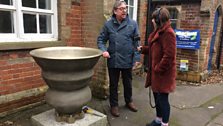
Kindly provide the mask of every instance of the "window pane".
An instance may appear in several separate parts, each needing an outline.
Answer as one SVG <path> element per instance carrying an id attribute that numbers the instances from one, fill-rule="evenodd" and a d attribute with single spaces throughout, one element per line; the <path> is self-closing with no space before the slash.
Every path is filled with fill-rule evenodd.
<path id="1" fill-rule="evenodd" d="M 169 9 L 168 9 L 170 13 L 170 15 L 171 25 L 173 29 L 176 29 L 177 27 L 178 13 L 177 9 L 175 8 L 171 8 Z"/>
<path id="2" fill-rule="evenodd" d="M 37 33 L 36 19 L 36 15 L 27 14 L 23 14 L 23 19 L 24 23 L 23 21 L 24 25 L 24 33 Z"/>
<path id="3" fill-rule="evenodd" d="M 13 12 L 9 11 L 0 11 L 0 18 L 1 16 L 0 21 L 0 33 L 14 33 L 13 17 Z"/>
<path id="4" fill-rule="evenodd" d="M 133 6 L 134 0 L 129 0 L 129 5 L 132 6 Z"/>
<path id="5" fill-rule="evenodd" d="M 133 7 L 129 7 L 128 10 L 129 8 L 129 16 L 132 20 L 133 18 Z"/>
<path id="6" fill-rule="evenodd" d="M 175 9 L 169 9 L 170 14 L 170 18 L 173 19 L 177 19 L 177 10 Z"/>
<path id="7" fill-rule="evenodd" d="M 51 26 L 51 15 L 41 15 L 39 16 L 40 28 L 40 33 L 52 33 Z"/>
<path id="8" fill-rule="evenodd" d="M 14 4 L 12 2 L 12 0 L 0 0 L 0 4 L 10 5 Z"/>
<path id="9" fill-rule="evenodd" d="M 27 7 L 36 8 L 36 0 L 22 0 L 22 6 Z"/>
<path id="10" fill-rule="evenodd" d="M 171 21 L 171 25 L 173 29 L 176 29 L 177 28 L 177 24 L 176 20 L 169 20 Z"/>
<path id="11" fill-rule="evenodd" d="M 51 0 L 39 0 L 39 8 L 43 9 L 47 9 L 50 10 L 51 8 Z"/>

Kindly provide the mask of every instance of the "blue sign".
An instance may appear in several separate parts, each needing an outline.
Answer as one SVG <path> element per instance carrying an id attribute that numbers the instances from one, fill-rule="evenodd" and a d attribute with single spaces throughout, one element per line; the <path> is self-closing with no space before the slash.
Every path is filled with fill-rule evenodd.
<path id="1" fill-rule="evenodd" d="M 200 47 L 200 30 L 181 30 L 175 29 L 176 37 L 177 44 L 177 48 L 188 49 L 199 49 Z"/>

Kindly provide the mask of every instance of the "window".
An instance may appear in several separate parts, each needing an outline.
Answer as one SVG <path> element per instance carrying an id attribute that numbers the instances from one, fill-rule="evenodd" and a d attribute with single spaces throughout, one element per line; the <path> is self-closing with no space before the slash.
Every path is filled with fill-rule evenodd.
<path id="1" fill-rule="evenodd" d="M 0 0 L 0 42 L 4 42 L 27 41 L 52 41 L 57 40 L 58 35 L 57 20 L 57 0 Z"/>
<path id="2" fill-rule="evenodd" d="M 136 20 L 137 20 L 137 14 L 138 0 L 125 0 L 126 4 L 127 2 L 128 8 L 128 13 L 131 19 Z"/>
<path id="3" fill-rule="evenodd" d="M 170 19 L 172 28 L 175 29 L 177 28 L 178 12 L 179 11 L 175 8 L 168 8 L 168 9 L 170 13 Z"/>

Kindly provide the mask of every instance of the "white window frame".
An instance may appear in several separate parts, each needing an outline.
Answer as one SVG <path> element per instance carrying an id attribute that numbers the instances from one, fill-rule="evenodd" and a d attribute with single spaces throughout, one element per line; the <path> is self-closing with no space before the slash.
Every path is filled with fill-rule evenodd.
<path id="1" fill-rule="evenodd" d="M 133 0 L 133 6 L 128 4 L 127 4 L 128 8 L 128 14 L 130 9 L 129 8 L 129 7 L 133 7 L 133 16 L 132 14 L 133 20 L 137 21 L 137 16 L 138 4 L 138 0 Z M 125 0 L 128 1 L 127 3 L 129 3 L 129 1 L 130 0 Z"/>
<path id="2" fill-rule="evenodd" d="M 166 6 L 166 7 L 170 12 L 170 9 L 178 11 L 177 12 L 177 17 L 174 19 L 171 18 L 170 21 L 172 22 L 173 20 L 176 24 L 176 28 L 179 28 L 180 26 L 180 22 L 179 21 L 180 17 L 180 13 L 178 12 L 181 12 L 182 8 L 181 10 L 181 6 Z"/>
<path id="3" fill-rule="evenodd" d="M 36 2 L 37 8 L 22 7 L 22 0 L 11 0 L 13 1 L 13 5 L 6 5 L 0 4 L 0 10 L 8 10 L 13 12 L 13 19 L 14 33 L 0 33 L 0 42 L 13 42 L 38 41 L 56 41 L 58 38 L 58 27 L 57 8 L 57 0 L 51 0 L 51 10 L 43 9 L 38 8 L 38 0 L 36 0 Z M 35 14 L 37 17 L 37 33 L 24 33 L 23 18 L 23 13 L 30 14 Z M 39 18 L 38 18 L 40 14 L 49 15 L 47 14 L 51 15 L 51 33 L 40 33 L 39 28 Z"/>

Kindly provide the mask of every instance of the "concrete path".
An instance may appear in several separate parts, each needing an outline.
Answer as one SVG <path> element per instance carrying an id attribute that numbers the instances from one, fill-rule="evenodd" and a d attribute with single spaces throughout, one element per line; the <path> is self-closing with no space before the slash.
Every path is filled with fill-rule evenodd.
<path id="1" fill-rule="evenodd" d="M 178 86 L 176 92 L 172 93 L 170 98 L 172 110 L 172 115 L 171 119 L 172 125 L 170 126 L 223 126 L 223 117 L 222 119 L 223 113 L 223 84 L 217 84 L 213 85 L 206 85 L 197 87 L 189 86 Z"/>
<path id="2" fill-rule="evenodd" d="M 198 86 L 178 85 L 175 92 L 170 94 L 171 113 L 170 122 L 170 126 L 223 126 L 223 84 L 217 84 Z M 124 107 L 125 103 L 124 104 L 123 89 L 121 84 L 118 91 L 120 91 L 119 96 L 120 117 L 116 118 L 112 116 L 111 117 L 108 99 L 106 100 L 102 100 L 93 98 L 88 106 L 94 109 L 107 115 L 109 124 L 109 126 L 145 126 L 149 122 L 153 120 L 155 116 L 155 110 L 151 108 L 149 104 L 149 100 L 148 89 L 144 89 L 144 81 L 145 81 L 143 77 L 134 76 L 133 81 L 133 99 L 139 110 L 139 111 L 135 113 L 130 111 Z M 6 121 L 12 122 L 16 126 L 31 126 L 31 117 L 38 114 L 47 111 L 53 108 L 45 104 L 39 105 L 41 106 L 31 108 L 25 111 L 19 112 L 13 115 L 8 116 L 0 120 L 0 124 Z"/>
<path id="3" fill-rule="evenodd" d="M 170 94 L 171 113 L 170 122 L 170 126 L 223 126 L 223 84 L 211 84 L 213 85 L 193 86 L 178 85 L 175 92 Z M 97 103 L 91 102 L 93 108 L 95 104 L 100 108 L 94 107 L 108 115 L 109 126 L 145 126 L 145 124 L 153 119 L 155 115 L 155 110 L 151 108 L 149 104 L 149 100 L 148 89 L 144 89 L 144 78 L 135 76 L 133 80 L 133 98 L 135 103 L 139 109 L 139 111 L 135 113 L 130 111 L 123 106 L 125 105 L 123 97 L 123 91 L 122 86 L 120 86 L 119 101 L 120 110 L 121 116 L 117 118 L 113 117 L 110 113 L 109 104 L 108 100 L 104 101 L 99 101 L 102 103 Z M 99 107 L 98 104 L 102 104 Z"/>

